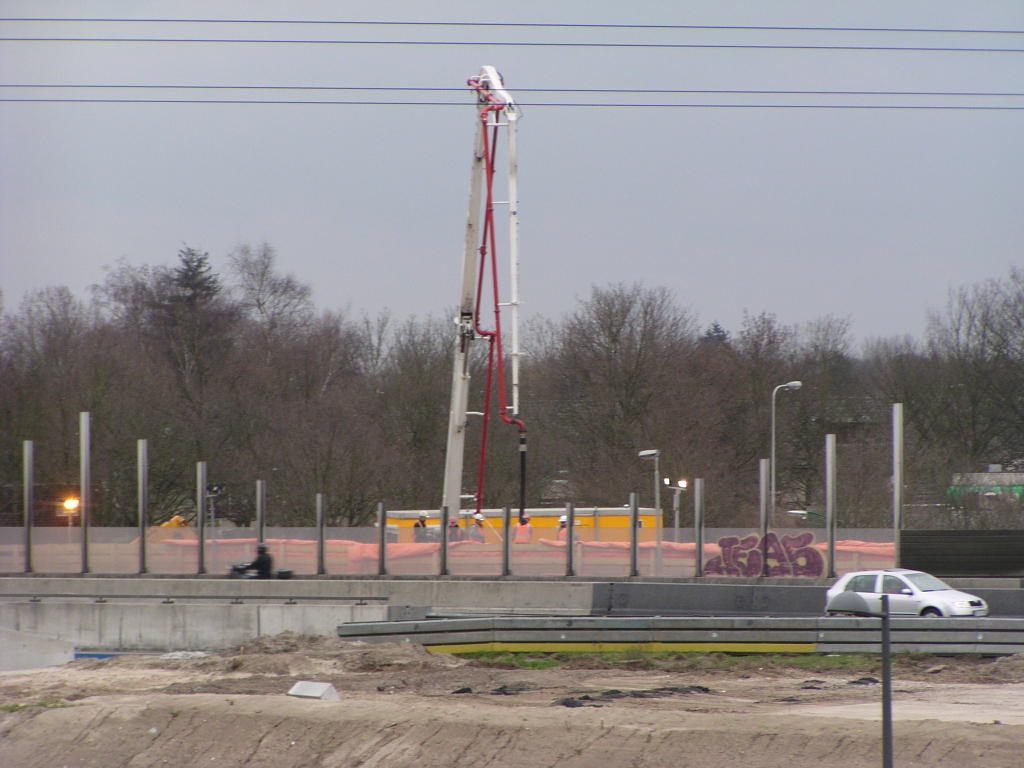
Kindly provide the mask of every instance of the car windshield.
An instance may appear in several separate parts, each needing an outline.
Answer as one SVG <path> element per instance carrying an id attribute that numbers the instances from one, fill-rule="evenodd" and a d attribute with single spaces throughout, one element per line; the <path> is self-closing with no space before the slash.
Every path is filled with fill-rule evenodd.
<path id="1" fill-rule="evenodd" d="M 926 592 L 952 589 L 949 586 L 940 580 L 928 574 L 921 573 L 915 574 L 906 574 L 906 578 L 909 580 L 922 591 Z"/>

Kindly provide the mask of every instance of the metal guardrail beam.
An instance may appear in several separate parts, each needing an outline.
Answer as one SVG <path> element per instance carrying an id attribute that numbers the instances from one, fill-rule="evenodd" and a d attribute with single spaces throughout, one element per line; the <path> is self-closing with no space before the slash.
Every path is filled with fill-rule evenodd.
<path id="1" fill-rule="evenodd" d="M 865 653 L 880 653 L 880 620 L 842 617 L 793 618 L 619 617 L 528 617 L 523 616 L 345 624 L 338 627 L 339 638 L 372 642 L 408 641 L 451 652 L 482 650 L 613 650 L 644 645 L 648 650 L 703 650 L 747 652 L 767 651 Z M 1008 618 L 917 619 L 892 619 L 893 648 L 898 652 L 961 653 L 1003 655 L 1024 652 L 1024 619 Z"/>
<path id="2" fill-rule="evenodd" d="M 263 601 L 280 601 L 291 602 L 306 601 L 329 602 L 355 601 L 357 605 L 373 602 L 389 602 L 389 597 L 354 596 L 294 595 L 216 595 L 134 594 L 124 594 L 118 595 L 106 593 L 35 593 L 25 592 L 23 593 L 0 593 L 0 600 L 22 600 L 27 598 L 31 602 L 40 602 L 44 599 L 90 599 L 100 602 L 115 600 L 142 600 L 157 599 L 170 602 L 179 601 L 186 602 L 196 600 L 226 600 L 236 603 Z"/>

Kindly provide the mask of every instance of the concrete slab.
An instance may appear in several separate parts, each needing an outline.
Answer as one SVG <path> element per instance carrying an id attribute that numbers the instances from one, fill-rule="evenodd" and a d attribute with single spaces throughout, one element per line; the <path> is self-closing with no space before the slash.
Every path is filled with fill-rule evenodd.
<path id="1" fill-rule="evenodd" d="M 329 683 L 305 681 L 298 682 L 289 690 L 287 695 L 302 698 L 309 698 L 328 701 L 340 701 L 340 697 L 333 685 Z"/>

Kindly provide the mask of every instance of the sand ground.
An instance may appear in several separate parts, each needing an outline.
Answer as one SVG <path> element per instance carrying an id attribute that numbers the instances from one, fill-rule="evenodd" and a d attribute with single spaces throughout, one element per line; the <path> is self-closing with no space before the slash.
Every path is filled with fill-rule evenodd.
<path id="1" fill-rule="evenodd" d="M 0 673 L 0 767 L 274 766 L 280 768 L 371 766 L 573 767 L 578 766 L 766 767 L 875 766 L 880 764 L 879 686 L 873 659 L 802 659 L 778 657 L 682 656 L 662 659 L 589 657 L 567 658 L 547 669 L 527 668 L 512 657 L 469 661 L 404 644 L 374 646 L 286 634 L 225 653 L 196 658 L 124 656 L 108 660 L 82 660 L 46 670 Z M 916 658 L 897 663 L 894 688 L 896 763 L 900 766 L 955 766 L 959 768 L 1021 768 L 1024 764 L 1024 658 Z M 302 700 L 285 695 L 296 680 L 330 681 L 340 693 L 340 703 Z"/>

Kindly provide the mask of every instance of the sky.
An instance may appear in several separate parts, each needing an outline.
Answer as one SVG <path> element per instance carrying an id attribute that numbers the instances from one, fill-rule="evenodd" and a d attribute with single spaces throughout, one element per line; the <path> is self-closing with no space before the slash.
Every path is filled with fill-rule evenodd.
<path id="1" fill-rule="evenodd" d="M 989 52 L 540 47 L 487 45 L 489 41 L 1024 47 L 1024 35 L 676 30 L 99 24 L 0 22 L 0 37 L 155 36 L 477 41 L 461 46 L 334 45 L 0 41 L 0 81 L 10 84 L 267 85 L 459 88 L 485 64 L 496 65 L 519 102 L 521 281 L 524 314 L 554 317 L 571 310 L 596 284 L 631 283 L 667 287 L 707 325 L 715 320 L 735 333 L 745 313 L 773 312 L 786 325 L 829 315 L 851 319 L 856 338 L 924 333 L 927 311 L 944 306 L 949 288 L 1002 276 L 1024 260 L 1024 111 L 532 107 L 543 95 L 516 89 L 567 88 L 1024 92 L 1024 53 Z M 466 106 L 409 106 L 0 103 L 0 289 L 10 311 L 30 289 L 63 283 L 82 296 L 121 258 L 133 264 L 170 264 L 184 245 L 206 250 L 219 270 L 237 244 L 268 242 L 278 250 L 280 268 L 313 285 L 319 307 L 404 317 L 443 313 L 457 301 L 475 116 L 469 89 L 447 93 L 343 93 L 327 97 L 463 101 Z M 1024 4 L 1017 2 L 523 2 L 496 4 L 473 2 L 77 2 L 4 0 L 1 17 L 185 18 L 958 28 L 1024 30 Z M 550 100 L 686 100 L 703 103 L 1024 104 L 1024 97 L 560 95 Z M 43 91 L 3 87 L 1 97 L 167 96 L 150 91 Z M 253 96 L 239 92 L 191 92 L 197 98 Z M 278 92 L 270 98 L 323 97 L 323 93 Z"/>

